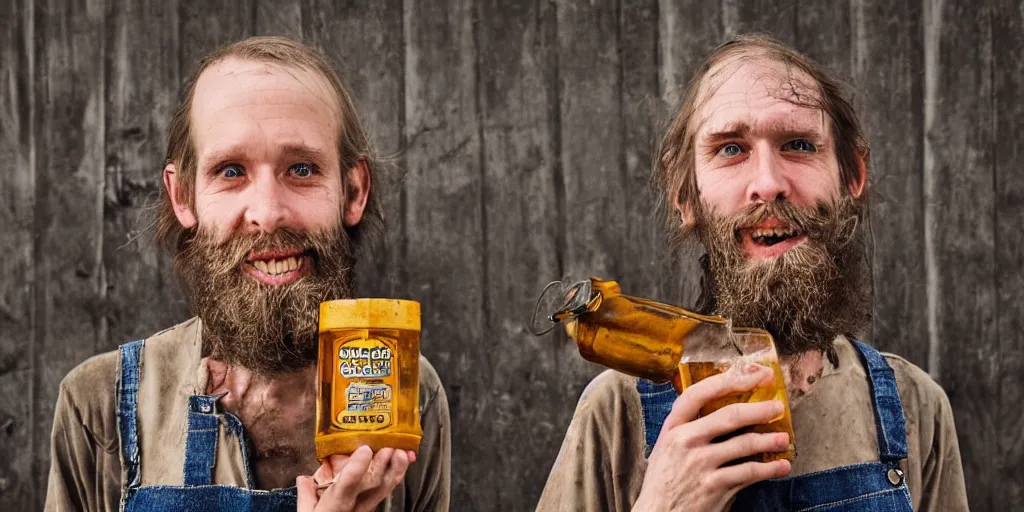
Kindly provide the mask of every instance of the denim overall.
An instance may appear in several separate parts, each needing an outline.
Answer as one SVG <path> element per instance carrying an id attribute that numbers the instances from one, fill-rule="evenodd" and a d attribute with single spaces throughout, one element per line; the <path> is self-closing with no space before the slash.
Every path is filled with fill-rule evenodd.
<path id="1" fill-rule="evenodd" d="M 196 395 L 189 398 L 186 445 L 182 486 L 141 486 L 140 459 L 136 426 L 140 355 L 144 341 L 140 340 L 120 346 L 121 365 L 117 388 L 118 416 L 118 427 L 127 485 L 121 496 L 121 511 L 271 511 L 296 510 L 296 489 L 292 487 L 273 491 L 253 490 L 253 479 L 248 463 L 248 447 L 241 422 L 231 414 L 223 413 L 227 426 L 237 434 L 245 460 L 248 488 L 212 484 L 216 458 L 219 424 L 216 402 L 219 396 Z"/>
<path id="2" fill-rule="evenodd" d="M 910 494 L 898 462 L 907 458 L 907 446 L 904 416 L 893 371 L 880 353 L 873 348 L 850 339 L 863 358 L 872 390 L 879 449 L 879 461 L 851 465 L 787 478 L 762 481 L 743 489 L 736 497 L 732 510 L 769 511 L 830 511 L 913 512 Z M 638 383 L 645 425 L 645 434 L 648 453 L 654 444 L 677 396 L 671 383 L 658 384 L 640 378 Z"/>

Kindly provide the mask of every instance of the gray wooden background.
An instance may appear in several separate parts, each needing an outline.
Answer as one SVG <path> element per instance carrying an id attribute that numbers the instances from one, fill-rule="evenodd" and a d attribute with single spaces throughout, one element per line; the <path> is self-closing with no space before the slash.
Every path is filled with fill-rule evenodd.
<path id="1" fill-rule="evenodd" d="M 546 283 L 563 275 L 617 278 L 628 292 L 686 305 L 694 296 L 694 266 L 685 258 L 671 259 L 650 210 L 653 199 L 646 186 L 653 144 L 675 96 L 704 54 L 731 33 L 761 30 L 798 47 L 857 87 L 857 101 L 873 145 L 871 226 L 874 238 L 874 323 L 865 338 L 924 367 L 945 387 L 955 411 L 972 510 L 1009 510 L 1024 505 L 1024 371 L 1024 251 L 1024 172 L 1024 5 L 1018 0 L 719 0 L 518 1 L 416 0 L 6 0 L 0 3 L 0 423 L 0 510 L 40 510 L 45 490 L 52 411 L 59 381 L 68 370 L 88 357 L 177 322 L 189 314 L 165 255 L 132 239 L 157 194 L 166 130 L 179 86 L 202 54 L 225 42 L 256 34 L 284 34 L 321 46 L 338 62 L 381 151 L 397 156 L 398 172 L 387 178 L 390 249 L 361 268 L 362 294 L 416 298 L 424 307 L 423 349 L 443 379 L 453 415 L 453 504 L 455 510 L 530 510 L 536 502 L 583 385 L 600 369 L 582 362 L 564 336 L 531 337 L 524 327 L 537 293 Z"/>

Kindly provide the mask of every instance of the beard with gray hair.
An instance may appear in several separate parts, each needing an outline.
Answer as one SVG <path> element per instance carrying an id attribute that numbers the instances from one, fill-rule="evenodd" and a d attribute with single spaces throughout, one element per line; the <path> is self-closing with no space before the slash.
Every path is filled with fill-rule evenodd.
<path id="1" fill-rule="evenodd" d="M 184 238 L 175 256 L 175 267 L 186 286 L 192 312 L 201 319 L 203 354 L 233 365 L 240 365 L 262 375 L 271 375 L 297 370 L 316 363 L 318 356 L 319 304 L 324 301 L 351 297 L 354 258 L 348 236 L 339 222 L 336 228 L 306 234 L 280 228 L 273 233 L 235 234 L 218 243 L 214 233 L 200 228 Z M 248 256 L 258 251 L 297 248 L 305 250 L 304 276 L 288 284 L 273 286 L 259 282 L 246 271 Z"/>
<path id="2" fill-rule="evenodd" d="M 838 335 L 854 335 L 870 321 L 870 274 L 862 235 L 858 229 L 863 206 L 844 194 L 840 199 L 811 208 L 800 208 L 785 200 L 753 205 L 733 215 L 716 217 L 708 204 L 702 204 L 696 209 L 693 234 L 707 251 L 701 262 L 704 273 L 697 309 L 705 313 L 713 313 L 731 320 L 733 325 L 766 329 L 773 337 L 780 355 L 792 355 L 814 350 L 823 351 L 834 365 L 839 366 L 833 343 Z M 741 229 L 759 224 L 770 218 L 775 218 L 807 236 L 804 241 L 781 255 L 762 261 L 752 261 L 743 248 Z"/>

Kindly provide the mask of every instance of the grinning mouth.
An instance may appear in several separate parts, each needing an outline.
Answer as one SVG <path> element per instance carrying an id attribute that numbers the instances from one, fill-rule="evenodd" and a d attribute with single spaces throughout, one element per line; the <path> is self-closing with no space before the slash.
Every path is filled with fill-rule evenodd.
<path id="1" fill-rule="evenodd" d="M 310 251 L 290 250 L 269 250 L 256 253 L 247 258 L 246 263 L 260 272 L 269 276 L 284 276 L 290 273 L 297 273 L 308 267 L 311 258 Z"/>
<path id="2" fill-rule="evenodd" d="M 787 240 L 801 236 L 803 234 L 796 229 L 791 227 L 775 227 L 773 228 L 756 228 L 747 230 L 752 241 L 757 245 L 772 246 Z"/>

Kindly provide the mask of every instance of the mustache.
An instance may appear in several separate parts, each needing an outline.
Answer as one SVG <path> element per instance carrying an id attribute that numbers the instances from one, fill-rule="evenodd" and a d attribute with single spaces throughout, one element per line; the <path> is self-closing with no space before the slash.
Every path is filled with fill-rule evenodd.
<path id="1" fill-rule="evenodd" d="M 330 253 L 332 243 L 336 237 L 342 235 L 334 230 L 317 230 L 303 233 L 286 228 L 280 228 L 270 233 L 265 232 L 249 233 L 237 232 L 230 235 L 226 239 L 218 241 L 216 233 L 211 230 L 200 228 L 189 237 L 179 253 L 179 260 L 190 261 L 205 259 L 205 271 L 211 276 L 222 276 L 234 272 L 249 260 L 251 254 L 276 250 L 289 251 L 299 250 L 312 256 L 314 273 L 323 255 Z M 209 258 L 211 251 L 215 252 L 216 258 Z"/>
<path id="2" fill-rule="evenodd" d="M 775 219 L 795 229 L 806 236 L 809 240 L 822 241 L 827 238 L 829 243 L 844 246 L 855 238 L 861 218 L 860 210 L 849 196 L 844 195 L 835 201 L 819 201 L 816 205 L 809 207 L 798 206 L 787 200 L 781 199 L 748 205 L 737 212 L 713 220 L 712 208 L 707 202 L 702 202 L 697 230 L 706 230 L 717 224 L 718 229 L 732 233 L 738 242 L 742 229 L 760 224 L 770 219 Z"/>

